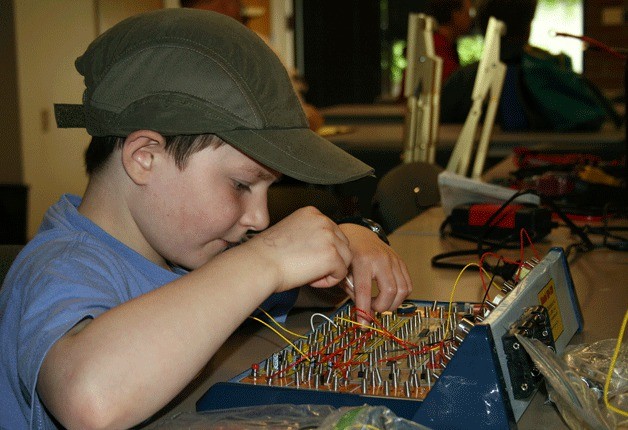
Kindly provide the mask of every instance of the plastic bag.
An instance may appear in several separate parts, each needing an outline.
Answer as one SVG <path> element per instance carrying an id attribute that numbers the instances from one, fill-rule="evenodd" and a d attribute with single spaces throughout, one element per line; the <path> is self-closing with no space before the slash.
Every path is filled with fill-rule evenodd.
<path id="1" fill-rule="evenodd" d="M 285 430 L 310 429 L 317 428 L 329 414 L 337 410 L 333 407 L 325 405 L 304 405 L 275 404 L 268 405 L 223 409 L 209 411 L 180 413 L 154 423 L 146 429 L 173 430 L 203 430 L 207 429 L 218 430 L 244 430 L 248 429 Z"/>
<path id="2" fill-rule="evenodd" d="M 344 407 L 339 409 L 328 416 L 317 429 L 320 430 L 370 430 L 374 429 L 383 430 L 429 430 L 427 427 L 409 420 L 396 416 L 391 410 L 383 406 L 365 406 L 359 407 Z"/>
<path id="3" fill-rule="evenodd" d="M 588 345 L 584 344 L 567 347 L 563 354 L 565 360 L 568 366 L 576 370 L 583 377 L 587 379 L 588 385 L 599 392 L 599 396 L 601 396 L 604 385 L 613 354 L 616 346 L 617 339 L 607 339 Z M 626 396 L 626 401 L 628 401 L 628 353 L 626 345 L 623 344 L 613 369 L 613 374 L 611 378 L 608 394 L 609 399 L 619 396 Z M 625 402 L 623 406 L 628 406 Z"/>
<path id="4" fill-rule="evenodd" d="M 154 423 L 146 428 L 152 430 L 207 430 L 255 430 L 259 429 L 272 430 L 300 430 L 309 429 L 332 430 L 388 429 L 403 430 L 428 430 L 427 427 L 396 416 L 391 410 L 383 406 L 375 406 L 345 407 L 337 408 L 326 405 L 311 405 L 274 404 L 246 407 L 225 409 L 200 412 L 190 412 L 180 413 Z"/>
<path id="5" fill-rule="evenodd" d="M 624 428 L 628 423 L 625 418 L 608 410 L 602 399 L 601 392 L 614 347 L 609 351 L 609 345 L 613 340 L 599 342 L 590 346 L 580 347 L 571 350 L 569 360 L 575 367 L 568 365 L 566 360 L 559 357 L 544 344 L 536 339 L 531 339 L 517 335 L 518 339 L 530 356 L 539 370 L 544 376 L 550 400 L 555 404 L 567 425 L 573 429 L 609 429 Z M 622 347 L 616 363 L 613 377 L 619 379 L 612 382 L 614 388 L 612 397 L 609 389 L 609 400 L 617 407 L 624 410 L 628 407 L 628 394 L 626 390 L 626 366 L 628 359 L 626 355 L 626 348 Z M 593 361 L 583 366 L 583 361 L 588 359 Z M 606 353 L 606 361 L 600 357 Z"/>

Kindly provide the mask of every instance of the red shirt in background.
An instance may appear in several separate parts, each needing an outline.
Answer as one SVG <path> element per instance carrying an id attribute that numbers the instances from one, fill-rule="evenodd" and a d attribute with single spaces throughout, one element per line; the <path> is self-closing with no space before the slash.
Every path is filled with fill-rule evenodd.
<path id="1" fill-rule="evenodd" d="M 443 62 L 442 71 L 442 83 L 444 83 L 450 75 L 460 67 L 460 63 L 456 45 L 455 43 L 453 44 L 442 35 L 435 31 L 433 35 L 435 54 L 441 58 Z"/>

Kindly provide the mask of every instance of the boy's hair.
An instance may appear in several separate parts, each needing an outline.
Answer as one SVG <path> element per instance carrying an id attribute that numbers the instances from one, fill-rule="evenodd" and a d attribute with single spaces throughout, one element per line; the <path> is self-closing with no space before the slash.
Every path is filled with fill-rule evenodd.
<path id="1" fill-rule="evenodd" d="M 210 134 L 204 134 L 202 135 L 182 135 L 165 137 L 165 149 L 173 158 L 177 167 L 182 170 L 184 169 L 190 156 L 210 146 L 217 147 L 224 143 L 221 139 L 214 135 Z M 110 156 L 114 151 L 123 147 L 125 139 L 121 137 L 111 136 L 93 136 L 85 154 L 85 163 L 86 173 L 91 176 L 96 173 L 103 167 Z"/>
<path id="2" fill-rule="evenodd" d="M 428 0 L 426 8 L 426 14 L 433 17 L 440 25 L 448 24 L 452 20 L 452 16 L 453 12 L 461 9 L 464 4 L 464 0 Z"/>

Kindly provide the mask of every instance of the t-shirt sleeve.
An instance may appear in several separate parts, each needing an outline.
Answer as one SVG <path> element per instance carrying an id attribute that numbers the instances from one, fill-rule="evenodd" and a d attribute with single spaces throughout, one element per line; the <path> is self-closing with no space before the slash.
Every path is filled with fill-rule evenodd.
<path id="1" fill-rule="evenodd" d="M 128 289 L 122 288 L 112 289 L 111 285 L 124 285 L 125 281 L 117 271 L 115 261 L 107 261 L 107 257 L 94 251 L 83 250 L 81 257 L 69 256 L 60 257 L 50 259 L 42 266 L 30 265 L 29 273 L 22 274 L 24 281 L 22 292 L 22 317 L 18 337 L 18 372 L 24 396 L 30 397 L 30 401 L 37 404 L 36 385 L 39 371 L 44 358 L 52 345 L 78 323 L 86 318 L 93 318 L 129 299 L 125 296 Z"/>

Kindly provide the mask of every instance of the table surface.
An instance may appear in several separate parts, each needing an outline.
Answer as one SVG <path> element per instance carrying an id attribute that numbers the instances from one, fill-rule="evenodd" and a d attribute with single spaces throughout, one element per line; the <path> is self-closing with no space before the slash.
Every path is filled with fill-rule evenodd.
<path id="1" fill-rule="evenodd" d="M 337 105 L 321 108 L 320 111 L 327 123 L 332 124 L 344 123 L 349 122 L 353 123 L 368 122 L 403 122 L 406 111 L 406 107 L 405 103 L 376 103 L 374 104 L 349 104 Z"/>
<path id="2" fill-rule="evenodd" d="M 628 303 L 628 291 L 625 280 L 628 275 L 628 254 L 606 249 L 597 249 L 587 253 L 571 255 L 568 260 L 576 292 L 584 318 L 584 329 L 572 339 L 571 344 L 588 343 L 603 339 L 616 338 Z M 455 270 L 431 268 L 431 257 L 441 252 L 475 248 L 473 243 L 449 237 L 441 238 L 439 228 L 444 218 L 442 207 L 434 207 L 402 226 L 389 236 L 391 245 L 407 264 L 414 287 L 410 299 L 449 301 L 452 288 L 459 272 Z M 286 343 L 268 329 L 249 322 L 234 333 L 211 360 L 196 381 L 174 401 L 168 415 L 178 412 L 195 410 L 195 403 L 214 383 L 228 380 L 284 347 Z M 535 429 L 540 428 L 567 429 L 555 407 L 545 403 L 545 394 L 537 393 L 518 423 L 518 429 Z M 579 240 L 565 227 L 554 228 L 544 240 L 525 250 L 525 259 L 534 256 L 534 249 L 542 257 L 550 248 L 558 246 L 564 248 Z M 462 276 L 456 288 L 454 300 L 478 302 L 482 300 L 483 293 L 477 272 L 467 271 Z M 293 310 L 285 327 L 304 334 L 310 330 L 309 319 L 312 313 L 320 310 Z M 519 258 L 519 250 L 499 252 L 512 258 Z M 472 256 L 465 262 L 472 262 Z"/>
<path id="3" fill-rule="evenodd" d="M 625 128 L 617 128 L 610 123 L 605 123 L 601 130 L 597 132 L 504 132 L 496 124 L 492 132 L 489 147 L 489 156 L 503 158 L 511 154 L 513 149 L 518 146 L 523 146 L 536 150 L 567 151 L 581 151 L 592 152 L 602 150 L 618 151 L 625 151 Z M 338 133 L 325 136 L 327 139 L 348 152 L 358 151 L 395 151 L 400 153 L 403 148 L 403 136 L 404 128 L 402 123 L 363 123 L 337 126 Z M 455 145 L 462 129 L 462 125 L 456 124 L 442 124 L 439 128 L 438 137 L 436 143 L 437 150 L 451 150 Z M 478 133 L 482 130 L 479 126 Z"/>

